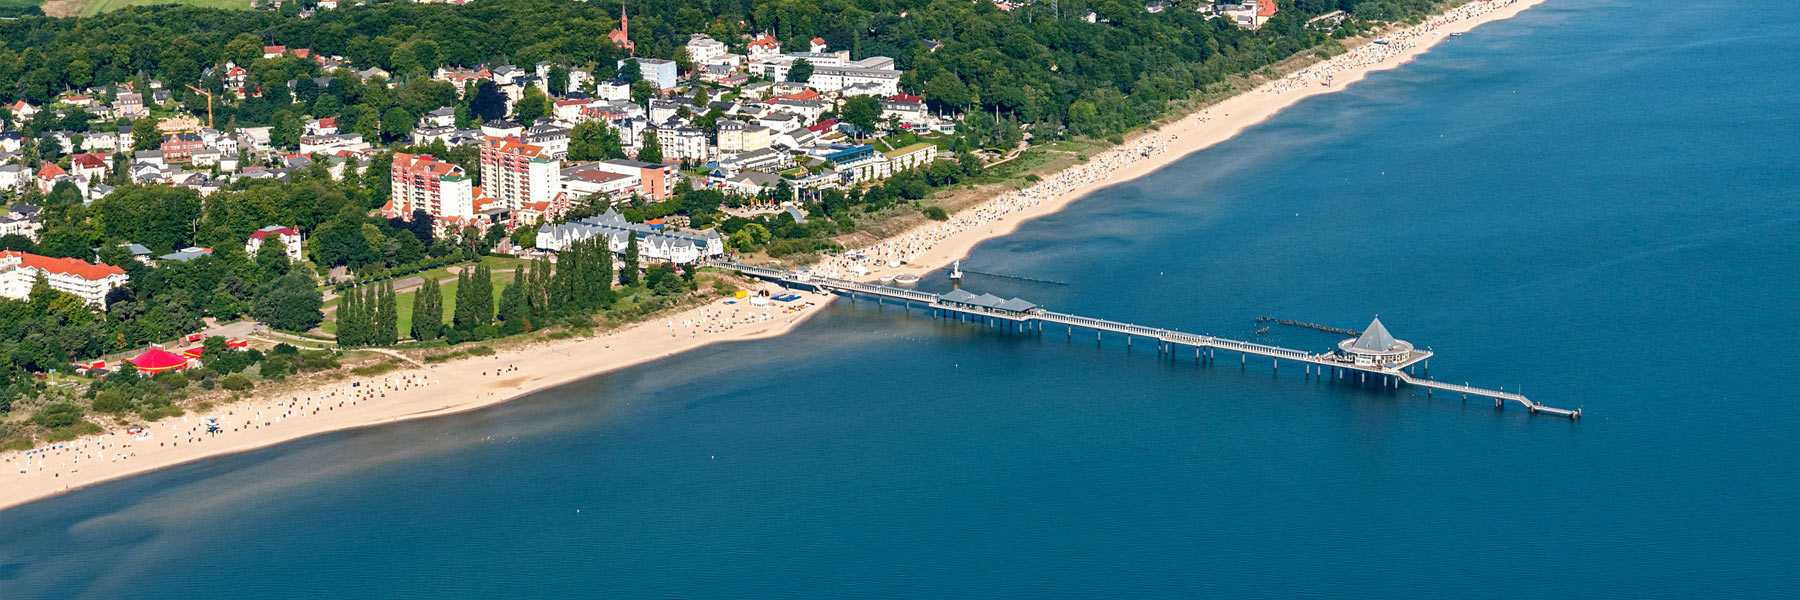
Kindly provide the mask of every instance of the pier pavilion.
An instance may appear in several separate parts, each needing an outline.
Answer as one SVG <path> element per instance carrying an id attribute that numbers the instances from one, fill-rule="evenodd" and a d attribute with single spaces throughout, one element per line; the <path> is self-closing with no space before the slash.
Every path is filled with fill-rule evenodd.
<path id="1" fill-rule="evenodd" d="M 1377 317 L 1375 318 L 1359 337 L 1344 340 L 1338 344 L 1340 355 L 1347 361 L 1358 366 L 1374 366 L 1390 368 L 1403 368 L 1418 360 L 1422 360 L 1427 353 L 1416 352 L 1414 346 L 1409 342 L 1394 338 Z"/>

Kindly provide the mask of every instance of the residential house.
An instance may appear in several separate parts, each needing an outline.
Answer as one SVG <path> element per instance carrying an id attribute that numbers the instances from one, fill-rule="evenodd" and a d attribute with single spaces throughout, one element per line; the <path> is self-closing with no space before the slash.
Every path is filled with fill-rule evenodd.
<path id="1" fill-rule="evenodd" d="M 124 92 L 117 95 L 114 102 L 114 109 L 123 117 L 129 119 L 137 119 L 149 115 L 149 109 L 145 106 L 143 95 L 135 92 Z"/>
<path id="2" fill-rule="evenodd" d="M 749 61 L 754 62 L 762 61 L 780 55 L 781 51 L 780 42 L 773 37 L 766 34 L 758 34 L 747 46 L 747 56 Z"/>
<path id="3" fill-rule="evenodd" d="M 103 178 L 110 172 L 111 168 L 109 157 L 103 154 L 91 153 L 83 153 L 70 156 L 71 162 L 70 173 L 79 181 L 90 181 L 96 178 Z"/>
<path id="4" fill-rule="evenodd" d="M 189 162 L 194 152 L 204 147 L 203 140 L 199 134 L 191 133 L 176 133 L 165 136 L 160 148 L 163 161 L 168 163 Z"/>
<path id="5" fill-rule="evenodd" d="M 298 262 L 302 260 L 302 239 L 299 233 L 290 227 L 280 226 L 268 226 L 258 230 L 250 235 L 246 242 L 245 250 L 252 257 L 256 256 L 266 239 L 278 239 L 283 245 L 284 251 L 290 262 Z"/>
<path id="6" fill-rule="evenodd" d="M 720 62 L 728 52 L 728 48 L 725 43 L 715 40 L 703 34 L 694 34 L 685 46 L 691 61 L 697 65 L 708 66 L 728 66 Z"/>

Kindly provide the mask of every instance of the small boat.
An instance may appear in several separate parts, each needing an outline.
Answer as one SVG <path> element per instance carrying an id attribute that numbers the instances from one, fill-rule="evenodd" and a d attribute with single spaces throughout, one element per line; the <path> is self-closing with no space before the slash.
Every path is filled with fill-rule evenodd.
<path id="1" fill-rule="evenodd" d="M 898 260 L 890 260 L 886 265 L 891 268 L 896 268 L 902 266 L 904 263 Z"/>
<path id="2" fill-rule="evenodd" d="M 885 274 L 879 277 L 879 281 L 884 284 L 894 283 L 896 277 L 892 274 Z"/>
<path id="3" fill-rule="evenodd" d="M 904 274 L 894 277 L 894 282 L 903 285 L 910 285 L 917 284 L 920 280 L 919 276 L 912 274 Z"/>
<path id="4" fill-rule="evenodd" d="M 1454 32 L 1449 34 L 1452 37 L 1459 37 L 1463 35 L 1463 32 Z"/>

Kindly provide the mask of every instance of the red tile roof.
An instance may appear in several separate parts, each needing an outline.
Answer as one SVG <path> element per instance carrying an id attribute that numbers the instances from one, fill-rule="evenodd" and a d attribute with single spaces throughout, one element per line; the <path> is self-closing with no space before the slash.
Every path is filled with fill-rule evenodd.
<path id="1" fill-rule="evenodd" d="M 68 173 L 59 166 L 53 163 L 45 163 L 38 173 L 36 177 L 47 180 Z"/>
<path id="2" fill-rule="evenodd" d="M 249 238 L 256 239 L 262 239 L 267 235 L 272 233 L 284 236 L 295 236 L 299 235 L 297 231 L 287 227 L 282 227 L 278 229 L 269 229 L 259 230 L 251 234 Z"/>
<path id="3" fill-rule="evenodd" d="M 816 91 L 809 89 L 787 95 L 775 97 L 770 101 L 791 100 L 800 101 L 811 100 L 815 100 L 821 97 Z"/>
<path id="4" fill-rule="evenodd" d="M 122 275 L 126 273 L 119 267 L 106 264 L 91 264 L 74 258 L 56 258 L 15 251 L 0 252 L 0 259 L 19 258 L 21 266 L 45 271 L 51 273 L 71 275 L 90 280 L 100 280 L 115 275 Z"/>
<path id="5" fill-rule="evenodd" d="M 90 168 L 104 168 L 108 167 L 108 163 L 106 155 L 97 153 L 83 153 L 71 155 L 71 161 L 74 166 Z"/>
<path id="6" fill-rule="evenodd" d="M 484 140 L 484 146 L 499 152 L 511 154 L 518 154 L 533 158 L 543 157 L 547 156 L 541 147 L 524 143 L 515 137 L 501 137 L 487 136 Z"/>

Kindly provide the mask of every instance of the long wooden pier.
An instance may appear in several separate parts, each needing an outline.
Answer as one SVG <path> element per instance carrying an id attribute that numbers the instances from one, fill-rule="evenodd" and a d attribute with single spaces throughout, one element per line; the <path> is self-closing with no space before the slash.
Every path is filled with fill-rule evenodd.
<path id="1" fill-rule="evenodd" d="M 1516 403 L 1535 413 L 1545 413 L 1580 419 L 1581 411 L 1544 406 L 1521 394 L 1428 379 L 1430 351 L 1410 350 L 1403 359 L 1383 364 L 1360 364 L 1342 353 L 1313 353 L 1289 348 L 1050 311 L 1018 299 L 1004 301 L 992 296 L 977 297 L 966 293 L 935 294 L 912 289 L 813 275 L 808 273 L 726 262 L 717 266 L 787 286 L 840 294 L 854 299 L 859 296 L 874 298 L 879 302 L 896 301 L 908 308 L 918 306 L 931 310 L 934 317 L 943 316 L 1041 333 L 1046 324 L 1064 324 L 1071 339 L 1075 328 L 1126 335 L 1128 347 L 1134 338 L 1149 338 L 1155 342 L 1159 353 L 1173 355 L 1177 347 L 1193 348 L 1196 360 L 1215 361 L 1218 349 L 1239 354 L 1241 364 L 1247 365 L 1250 355 L 1270 359 L 1273 370 L 1284 360 L 1301 363 L 1307 374 L 1368 384 L 1373 376 L 1377 385 L 1396 388 L 1403 384 L 1425 388 L 1429 397 L 1433 390 L 1494 399 L 1497 407 L 1504 402 Z"/>

